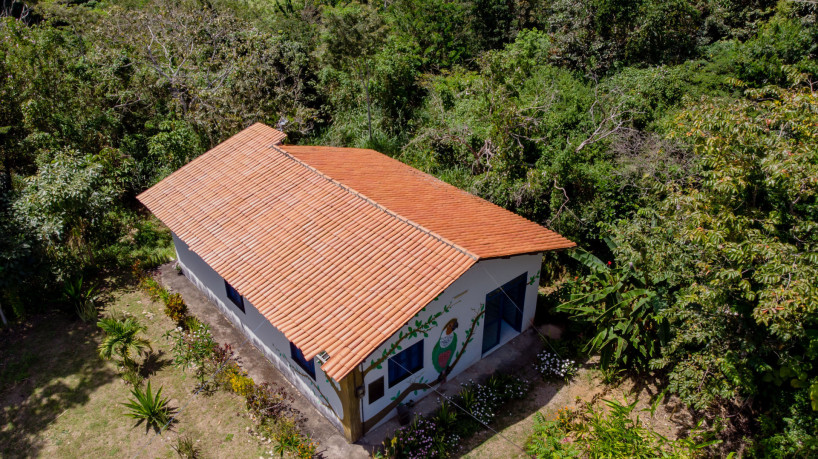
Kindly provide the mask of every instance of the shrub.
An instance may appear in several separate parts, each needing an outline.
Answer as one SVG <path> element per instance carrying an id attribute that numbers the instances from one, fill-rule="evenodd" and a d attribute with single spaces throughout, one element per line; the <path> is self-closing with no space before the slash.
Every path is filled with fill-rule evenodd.
<path id="1" fill-rule="evenodd" d="M 273 448 L 274 452 L 279 454 L 283 457 L 285 453 L 289 453 L 298 458 L 309 459 L 313 458 L 317 452 L 317 444 L 313 442 L 310 438 L 302 434 L 298 425 L 298 420 L 290 416 L 285 416 L 276 420 L 272 420 L 262 423 L 260 426 L 261 436 L 273 439 L 276 443 Z"/>
<path id="2" fill-rule="evenodd" d="M 181 325 L 183 329 L 188 330 L 197 329 L 204 324 L 196 317 L 191 315 L 186 315 L 183 319 Z"/>
<path id="3" fill-rule="evenodd" d="M 245 396 L 246 406 L 251 415 L 260 421 L 267 419 L 279 419 L 287 415 L 293 415 L 297 412 L 290 407 L 290 401 L 285 392 L 281 389 L 268 383 L 261 383 L 263 384 L 253 385 L 251 390 L 248 391 Z"/>
<path id="4" fill-rule="evenodd" d="M 143 273 L 140 279 L 140 287 L 147 292 L 152 300 L 157 301 L 167 302 L 170 294 L 158 281 L 151 276 Z"/>
<path id="5" fill-rule="evenodd" d="M 146 429 L 153 426 L 156 430 L 160 430 L 170 421 L 170 411 L 167 398 L 161 398 L 162 387 L 154 395 L 152 392 L 150 381 L 149 380 L 144 391 L 138 386 L 134 387 L 131 391 L 133 398 L 129 399 L 127 403 L 122 403 L 130 410 L 126 415 L 138 420 L 137 425 L 143 421 L 146 421 Z"/>
<path id="6" fill-rule="evenodd" d="M 172 350 L 174 357 L 174 363 L 177 367 L 185 369 L 192 368 L 200 382 L 200 384 L 204 384 L 208 373 L 206 365 L 211 359 L 217 346 L 217 344 L 210 333 L 208 324 L 199 323 L 198 327 L 187 331 L 179 327 L 165 334 L 166 339 L 173 340 L 173 345 Z"/>
<path id="7" fill-rule="evenodd" d="M 179 293 L 173 293 L 168 295 L 165 301 L 165 314 L 175 322 L 184 324 L 184 320 L 186 317 L 189 309 Z"/>
<path id="8" fill-rule="evenodd" d="M 175 445 L 170 446 L 177 454 L 180 458 L 187 459 L 195 459 L 200 457 L 200 451 L 191 437 L 185 435 L 177 437 Z"/>
<path id="9" fill-rule="evenodd" d="M 230 377 L 229 382 L 231 390 L 238 395 L 245 397 L 250 394 L 251 394 L 254 389 L 254 383 L 253 379 L 249 377 L 244 374 L 233 372 Z"/>
<path id="10" fill-rule="evenodd" d="M 456 435 L 447 435 L 434 420 L 416 416 L 410 424 L 397 430 L 394 436 L 384 442 L 384 456 L 388 458 L 441 458 L 448 457 L 457 447 L 459 439 Z"/>
<path id="11" fill-rule="evenodd" d="M 120 375 L 124 381 L 134 387 L 139 387 L 142 383 L 144 378 L 142 377 L 141 373 L 138 369 L 127 367 L 125 367 Z"/>

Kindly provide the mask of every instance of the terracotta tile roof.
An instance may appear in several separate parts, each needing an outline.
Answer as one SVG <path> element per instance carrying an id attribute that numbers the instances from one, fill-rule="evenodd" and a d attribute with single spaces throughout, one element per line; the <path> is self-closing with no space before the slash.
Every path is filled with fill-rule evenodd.
<path id="1" fill-rule="evenodd" d="M 353 189 L 393 212 L 425 228 L 480 258 L 489 258 L 575 247 L 574 243 L 556 233 L 496 205 L 457 188 L 374 150 L 312 146 L 281 146 L 285 151 L 335 180 Z"/>
<path id="2" fill-rule="evenodd" d="M 284 137 L 283 133 L 257 123 L 184 166 L 137 198 L 195 251 L 198 255 L 242 294 L 309 359 L 324 350 L 331 358 L 321 367 L 332 379 L 341 379 L 481 257 L 525 253 L 573 246 L 570 242 L 541 227 L 370 150 L 356 150 L 319 147 L 274 147 Z M 490 243 L 479 238 L 485 233 L 490 234 Z M 492 218 L 488 224 L 479 218 Z"/>

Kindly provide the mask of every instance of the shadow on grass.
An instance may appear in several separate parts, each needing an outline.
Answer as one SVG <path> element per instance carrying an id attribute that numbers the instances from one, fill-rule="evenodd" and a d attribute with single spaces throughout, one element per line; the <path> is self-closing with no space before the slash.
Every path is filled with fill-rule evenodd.
<path id="1" fill-rule="evenodd" d="M 0 389 L 0 457 L 38 457 L 44 445 L 41 433 L 68 409 L 86 404 L 95 390 L 116 378 L 117 374 L 101 362 L 97 354 L 98 336 L 95 325 L 82 323 L 59 313 L 52 313 L 35 317 L 25 324 L 0 331 L 0 369 L 3 385 Z M 7 374 L 10 367 L 14 372 Z"/>
<path id="2" fill-rule="evenodd" d="M 151 350 L 143 353 L 143 360 L 139 368 L 140 376 L 144 379 L 149 378 L 163 369 L 172 363 L 172 360 L 164 358 L 165 354 L 164 350 L 155 351 Z"/>

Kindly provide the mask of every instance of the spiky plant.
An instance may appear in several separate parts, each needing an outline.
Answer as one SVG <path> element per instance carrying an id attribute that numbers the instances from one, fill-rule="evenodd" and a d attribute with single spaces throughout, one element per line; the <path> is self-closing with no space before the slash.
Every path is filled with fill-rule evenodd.
<path id="1" fill-rule="evenodd" d="M 143 392 L 142 387 L 136 386 L 131 391 L 133 398 L 122 404 L 130 410 L 126 415 L 138 420 L 137 424 L 146 421 L 146 428 L 153 427 L 158 430 L 165 426 L 170 420 L 170 408 L 168 407 L 169 399 L 161 397 L 162 387 L 159 388 L 155 394 L 152 393 L 151 384 L 149 380 Z"/>
<path id="2" fill-rule="evenodd" d="M 96 303 L 99 297 L 99 288 L 95 285 L 84 285 L 83 277 L 80 276 L 74 279 L 66 281 L 63 287 L 63 299 L 73 305 L 78 315 L 83 322 L 91 322 L 97 318 L 97 312 Z"/>
<path id="3" fill-rule="evenodd" d="M 99 347 L 99 353 L 102 358 L 109 360 L 118 355 L 122 360 L 123 365 L 129 368 L 135 368 L 135 363 L 131 356 L 140 353 L 146 348 L 151 348 L 150 341 L 138 335 L 147 329 L 135 319 L 131 317 L 119 319 L 108 317 L 100 320 L 97 324 L 106 334 L 106 335 Z"/>

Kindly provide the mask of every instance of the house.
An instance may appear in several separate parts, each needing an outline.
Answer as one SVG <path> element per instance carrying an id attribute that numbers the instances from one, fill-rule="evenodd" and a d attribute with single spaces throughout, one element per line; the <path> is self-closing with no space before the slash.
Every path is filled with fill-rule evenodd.
<path id="1" fill-rule="evenodd" d="M 394 415 L 398 404 L 425 396 L 434 386 L 466 369 L 530 326 L 534 315 L 543 252 L 574 247 L 573 243 L 558 234 L 375 151 L 345 148 L 281 145 L 284 133 L 257 123 L 194 160 L 137 197 L 140 201 L 172 230 L 178 261 L 185 275 L 213 301 L 318 409 L 353 441 Z"/>

